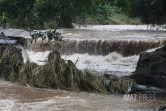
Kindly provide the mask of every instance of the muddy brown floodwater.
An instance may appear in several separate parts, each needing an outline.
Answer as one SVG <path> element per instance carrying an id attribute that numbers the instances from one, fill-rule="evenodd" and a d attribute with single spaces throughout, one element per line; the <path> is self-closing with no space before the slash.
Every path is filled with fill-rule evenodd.
<path id="1" fill-rule="evenodd" d="M 147 26 L 145 25 L 140 25 L 136 26 L 132 25 L 108 25 L 104 26 L 105 25 L 101 26 L 91 26 L 84 28 L 84 27 L 72 29 L 63 29 L 59 31 L 61 31 L 64 38 L 75 39 L 94 39 L 111 40 L 128 40 L 126 41 L 135 40 L 139 40 L 143 41 L 148 40 L 148 41 L 153 40 L 159 40 L 166 37 L 166 31 L 165 29 L 155 30 L 155 28 L 147 30 Z"/>
<path id="2" fill-rule="evenodd" d="M 166 97 L 158 97 L 154 95 L 137 96 L 136 99 L 129 98 L 128 99 L 126 95 L 118 96 L 108 93 L 104 94 L 92 92 L 78 92 L 58 90 L 46 89 L 35 88 L 21 85 L 17 83 L 13 83 L 5 81 L 2 79 L 0 79 L 0 111 L 123 111 L 152 110 L 158 107 L 166 104 Z M 100 40 L 98 39 L 117 41 L 117 40 L 130 41 L 132 40 L 137 41 L 163 41 L 166 37 L 166 33 L 164 29 L 156 31 L 155 29 L 151 30 L 146 30 L 148 26 L 126 26 L 116 25 L 114 26 L 95 26 L 84 28 L 84 27 L 73 29 L 62 29 L 60 30 L 65 39 L 72 40 L 86 40 L 84 39 L 93 40 Z M 116 71 L 118 76 L 128 75 L 135 70 L 136 65 L 139 55 L 132 55 L 128 57 L 124 57 L 120 54 L 113 52 L 108 52 L 108 55 L 92 55 L 81 53 L 82 54 L 77 53 L 77 54 L 74 53 L 70 55 L 62 55 L 65 59 L 70 59 L 74 62 L 79 58 L 77 65 L 80 70 L 85 69 L 89 67 L 95 71 L 100 72 L 107 70 L 111 72 L 112 70 L 112 74 L 116 75 Z M 30 52 L 30 54 L 31 61 L 39 62 L 41 57 L 42 58 L 44 54 Z"/>
<path id="3" fill-rule="evenodd" d="M 64 91 L 60 90 L 42 89 L 34 88 L 23 86 L 19 84 L 7 82 L 3 80 L 0 80 L 0 110 L 3 111 L 55 111 L 112 111 L 110 110 L 118 111 L 130 109 L 129 111 L 134 109 L 135 110 L 142 110 L 153 109 L 159 106 L 166 104 L 166 98 L 161 98 L 157 97 L 154 99 L 150 99 L 146 100 L 142 98 L 137 98 L 136 101 L 131 101 L 125 100 L 123 96 L 118 96 L 111 94 L 90 93 L 88 92 L 80 92 Z"/>

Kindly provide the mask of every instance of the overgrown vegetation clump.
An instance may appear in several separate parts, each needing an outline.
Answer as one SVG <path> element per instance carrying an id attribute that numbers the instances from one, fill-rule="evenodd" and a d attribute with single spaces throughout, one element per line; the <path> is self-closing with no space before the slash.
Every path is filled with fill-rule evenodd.
<path id="1" fill-rule="evenodd" d="M 110 90 L 110 88 L 116 93 L 120 94 L 129 92 L 129 88 L 132 87 L 134 88 L 136 84 L 133 80 L 128 78 L 115 80 L 111 80 L 111 82 L 107 83 L 106 82 L 106 78 L 103 76 L 96 75 L 91 73 L 87 71 L 80 71 L 71 60 L 65 60 L 61 58 L 60 53 L 54 50 L 53 51 L 49 53 L 47 61 L 45 65 L 38 65 L 35 63 L 29 61 L 31 60 L 29 60 L 25 63 L 23 63 L 23 59 L 22 55 L 21 50 L 19 47 L 13 46 L 7 46 L 5 50 L 3 52 L 2 57 L 0 63 L 0 71 L 1 77 L 5 78 L 5 80 L 13 82 L 20 82 L 21 84 L 33 87 L 45 88 L 58 89 L 66 90 L 81 91 L 89 91 L 102 92 L 106 92 Z M 133 89 L 130 90 L 134 91 Z"/>
<path id="2" fill-rule="evenodd" d="M 130 92 L 130 93 L 135 91 L 135 89 L 133 88 L 135 88 L 137 84 L 136 83 L 133 79 L 127 78 L 120 78 L 122 79 L 114 80 L 111 82 L 110 86 L 116 93 L 121 94 L 125 94 Z"/>
<path id="3" fill-rule="evenodd" d="M 91 74 L 87 71 L 83 72 L 79 70 L 78 69 L 72 61 L 62 59 L 59 53 L 60 52 L 54 51 L 49 53 L 47 63 L 44 65 L 38 65 L 35 63 L 28 61 L 27 63 L 23 64 L 23 60 L 21 52 L 22 51 L 14 46 L 9 46 L 4 50 L 2 60 L 0 64 L 1 68 L 1 76 L 5 78 L 5 80 L 11 81 L 13 82 L 17 81 L 25 85 L 28 85 L 34 87 L 48 88 L 59 89 L 69 90 L 82 91 L 89 91 L 106 92 L 107 90 L 105 84 L 105 79 L 101 76 L 99 76 Z"/>
<path id="4" fill-rule="evenodd" d="M 5 50 L 3 51 L 2 58 L 0 64 L 0 70 L 1 76 L 5 78 L 5 80 L 9 80 L 13 82 L 17 80 L 19 76 L 18 74 L 20 66 L 24 65 L 23 64 L 23 60 L 22 56 L 21 49 L 20 49 L 16 47 L 11 46 L 7 46 Z"/>
<path id="5" fill-rule="evenodd" d="M 61 58 L 60 54 L 56 51 L 52 51 L 48 56 L 48 60 L 46 64 L 41 66 L 37 66 L 33 63 L 27 63 L 21 67 L 20 72 L 20 81 L 22 81 L 22 83 L 37 87 L 51 88 L 56 89 L 74 90 L 77 91 L 99 91 L 103 92 L 107 90 L 105 88 L 104 79 L 101 77 L 95 76 L 87 72 L 84 72 L 84 73 L 77 69 L 77 68 L 73 62 L 69 60 L 65 60 Z"/>

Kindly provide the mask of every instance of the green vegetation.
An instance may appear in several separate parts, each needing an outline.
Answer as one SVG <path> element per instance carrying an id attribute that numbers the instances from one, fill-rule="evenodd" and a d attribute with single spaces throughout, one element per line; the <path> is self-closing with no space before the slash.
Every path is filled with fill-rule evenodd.
<path id="1" fill-rule="evenodd" d="M 56 21 L 56 24 L 60 19 L 60 27 L 73 27 L 71 23 L 77 17 L 81 15 L 81 16 L 85 15 L 83 13 L 91 14 L 92 12 L 94 15 L 95 11 L 93 11 L 96 6 L 104 5 L 106 1 L 104 0 L 90 0 L 82 2 L 81 0 L 65 0 L 61 1 L 57 0 L 27 0 L 29 1 L 21 0 L 12 0 L 14 1 L 8 0 L 1 0 L 0 3 L 0 14 L 1 16 L 3 12 L 7 17 L 9 22 L 12 22 L 9 24 L 15 27 L 37 29 L 42 29 L 44 28 L 44 24 L 47 23 L 54 21 Z"/>
<path id="2" fill-rule="evenodd" d="M 94 14 L 89 14 L 91 15 L 85 14 L 84 13 L 84 17 L 77 17 L 75 21 L 72 22 L 76 25 L 94 25 L 98 24 L 98 25 L 102 24 L 100 25 L 116 24 L 141 24 L 141 20 L 140 19 L 135 17 L 131 17 L 127 16 L 123 11 L 122 13 L 122 9 L 115 6 L 110 6 L 112 5 L 108 4 L 107 5 L 96 7 L 95 11 L 97 12 Z"/>
<path id="3" fill-rule="evenodd" d="M 138 24 L 142 23 L 151 24 L 158 24 L 160 25 L 165 23 L 166 21 L 166 1 L 164 0 L 139 0 L 135 1 L 131 0 L 90 0 L 86 1 L 76 0 L 40 0 L 27 0 L 29 1 L 21 0 L 0 0 L 0 11 L 1 19 L 5 17 L 3 16 L 5 15 L 10 26 L 10 27 L 23 28 L 38 29 L 55 28 L 56 24 L 60 22 L 59 26 L 61 27 L 65 27 L 72 28 L 73 24 L 72 23 L 80 25 L 95 24 Z"/>
<path id="4" fill-rule="evenodd" d="M 165 23 L 166 21 L 166 1 L 164 0 L 139 0 L 135 1 L 131 0 L 91 0 L 87 1 L 75 0 L 39 0 L 27 0 L 29 1 L 21 0 L 0 0 L 0 16 L 1 20 L 5 17 L 10 26 L 10 27 L 32 29 L 40 29 L 55 28 L 56 24 L 60 22 L 59 26 L 61 27 L 65 27 L 72 28 L 73 24 L 72 23 L 80 25 L 95 24 L 139 24 L 143 23 L 150 24 L 156 24 L 160 25 Z"/>
<path id="5" fill-rule="evenodd" d="M 115 5 L 116 6 L 121 8 L 125 14 L 126 14 L 131 17 L 139 17 L 142 21 L 143 23 L 150 24 L 159 24 L 157 25 L 165 24 L 166 22 L 166 1 L 164 0 L 109 0 L 111 4 Z"/>
<path id="6" fill-rule="evenodd" d="M 130 17 L 123 13 L 119 14 L 115 14 L 111 17 L 110 18 L 110 24 L 130 24 L 137 25 L 142 24 L 141 20 L 139 18 L 133 17 L 135 18 Z"/>

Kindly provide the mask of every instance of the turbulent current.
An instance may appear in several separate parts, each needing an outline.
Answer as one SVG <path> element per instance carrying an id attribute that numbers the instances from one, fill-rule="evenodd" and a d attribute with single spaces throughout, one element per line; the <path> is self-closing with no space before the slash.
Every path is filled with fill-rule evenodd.
<path id="1" fill-rule="evenodd" d="M 166 34 L 165 30 L 161 28 L 157 31 L 155 27 L 147 30 L 147 26 L 119 25 L 108 25 L 104 26 L 94 26 L 84 27 L 73 29 L 61 29 L 59 30 L 64 38 L 64 40 L 62 43 L 52 44 L 43 52 L 33 52 L 40 50 L 37 45 L 33 45 L 27 50 L 30 60 L 39 64 L 42 65 L 47 58 L 47 56 L 51 49 L 57 49 L 61 54 L 62 58 L 73 61 L 80 70 L 87 70 L 95 72 L 97 74 L 102 74 L 106 73 L 115 75 L 120 77 L 122 76 L 129 75 L 135 70 L 138 59 L 141 52 L 146 51 L 151 51 L 165 44 Z M 34 88 L 20 85 L 21 84 L 7 82 L 2 79 L 0 81 L 0 111 L 52 111 L 113 111 L 111 110 L 117 111 L 126 110 L 124 111 L 147 110 L 151 110 L 162 105 L 166 104 L 166 98 L 155 97 L 155 99 L 143 99 L 139 97 L 134 101 L 126 101 L 124 97 L 118 96 L 111 94 L 106 94 L 83 92 L 76 92 L 59 90 L 43 89 Z"/>

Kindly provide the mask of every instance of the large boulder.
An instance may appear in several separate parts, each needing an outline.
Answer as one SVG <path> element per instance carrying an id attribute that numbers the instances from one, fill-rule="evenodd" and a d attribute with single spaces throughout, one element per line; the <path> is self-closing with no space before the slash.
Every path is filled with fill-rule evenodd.
<path id="1" fill-rule="evenodd" d="M 166 45 L 152 52 L 145 52 L 140 54 L 139 60 L 138 60 L 136 69 L 134 74 L 130 76 L 131 78 L 135 79 L 138 84 L 148 85 L 150 86 L 154 86 L 162 88 L 166 88 Z"/>

